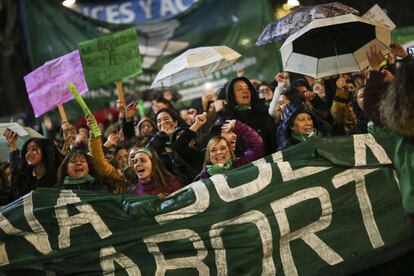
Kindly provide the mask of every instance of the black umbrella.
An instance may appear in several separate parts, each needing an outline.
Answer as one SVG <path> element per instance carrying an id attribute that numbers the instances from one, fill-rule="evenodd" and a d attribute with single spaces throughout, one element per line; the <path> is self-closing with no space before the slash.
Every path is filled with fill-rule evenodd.
<path id="1" fill-rule="evenodd" d="M 366 54 L 372 45 L 377 45 L 384 54 L 389 52 L 388 46 L 391 42 L 391 30 L 387 27 L 377 22 L 373 22 L 352 14 L 348 14 L 334 17 L 315 20 L 299 31 L 288 37 L 280 49 L 283 63 L 283 67 L 285 71 L 298 73 L 318 78 L 344 73 L 361 71 L 368 66 L 368 60 Z"/>

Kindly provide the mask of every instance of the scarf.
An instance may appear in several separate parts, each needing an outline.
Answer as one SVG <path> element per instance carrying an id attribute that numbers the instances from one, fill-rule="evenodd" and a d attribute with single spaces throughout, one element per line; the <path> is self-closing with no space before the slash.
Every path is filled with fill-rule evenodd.
<path id="1" fill-rule="evenodd" d="M 236 105 L 234 108 L 235 110 L 240 111 L 244 111 L 249 110 L 251 109 L 251 105 Z"/>
<path id="2" fill-rule="evenodd" d="M 81 178 L 75 178 L 68 176 L 67 175 L 64 179 L 64 185 L 75 185 L 86 184 L 90 184 L 94 182 L 95 180 L 95 178 L 88 174 Z"/>
<path id="3" fill-rule="evenodd" d="M 210 175 L 208 176 L 212 176 L 216 174 L 221 174 L 226 172 L 232 169 L 233 165 L 233 161 L 231 159 L 224 164 L 218 164 L 208 165 L 206 166 L 207 172 Z"/>
<path id="4" fill-rule="evenodd" d="M 298 132 L 294 131 L 292 131 L 291 135 L 294 139 L 299 141 L 302 142 L 306 141 L 311 137 L 320 136 L 319 132 L 315 129 L 315 130 L 308 134 L 302 134 Z"/>

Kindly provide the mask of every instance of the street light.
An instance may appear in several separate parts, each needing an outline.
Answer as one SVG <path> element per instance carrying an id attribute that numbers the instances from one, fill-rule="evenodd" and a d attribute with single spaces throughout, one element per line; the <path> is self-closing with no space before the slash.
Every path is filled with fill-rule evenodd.
<path id="1" fill-rule="evenodd" d="M 64 1 L 63 1 L 62 5 L 66 6 L 64 7 L 69 7 L 73 6 L 76 2 L 76 0 L 66 0 Z"/>
<path id="2" fill-rule="evenodd" d="M 212 83 L 208 82 L 207 81 L 204 85 L 205 90 L 213 89 L 211 88 L 213 87 Z"/>
<path id="3" fill-rule="evenodd" d="M 298 0 L 288 0 L 287 3 L 289 6 L 294 7 L 299 6 L 300 4 Z"/>

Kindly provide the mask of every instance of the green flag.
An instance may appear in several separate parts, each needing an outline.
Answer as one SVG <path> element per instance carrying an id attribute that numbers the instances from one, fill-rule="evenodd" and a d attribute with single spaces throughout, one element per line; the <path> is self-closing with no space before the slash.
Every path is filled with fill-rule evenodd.
<path id="1" fill-rule="evenodd" d="M 243 67 L 247 77 L 271 81 L 276 73 L 282 68 L 277 43 L 259 47 L 255 46 L 255 42 L 265 26 L 274 20 L 272 8 L 268 0 L 252 1 L 229 0 L 225 1 L 213 0 L 215 1 L 201 1 L 191 9 L 172 18 L 166 19 L 160 19 L 154 22 L 142 22 L 137 28 L 141 54 L 143 61 L 143 75 L 132 80 L 136 86 L 151 83 L 164 64 L 188 49 L 204 46 L 216 46 L 225 45 L 240 53 L 243 57 L 235 64 L 217 72 L 208 78 L 201 81 L 188 82 L 182 87 L 190 88 L 206 81 L 219 81 L 235 77 L 237 69 Z M 109 32 L 118 30 L 125 25 L 111 24 L 85 17 L 64 7 L 52 0 L 36 1 L 21 0 L 24 13 L 22 20 L 27 36 L 28 46 L 32 63 L 35 67 L 63 53 L 78 49 L 78 43 L 88 39 L 92 39 Z M 165 1 L 155 0 L 150 2 L 141 4 L 138 6 L 158 6 L 164 10 L 172 5 L 179 5 L 181 1 Z M 100 10 L 101 3 L 91 3 L 90 11 L 95 4 L 96 11 Z M 113 1 L 113 5 L 108 10 L 118 6 L 120 1 Z M 100 32 L 103 28 L 106 32 Z"/>
<path id="2" fill-rule="evenodd" d="M 136 30 L 135 26 L 130 28 L 110 35 L 103 36 L 92 40 L 79 43 L 79 47 L 81 55 L 83 67 L 87 83 L 90 88 L 94 88 L 126 79 L 128 78 L 142 73 L 141 62 L 137 40 Z"/>
<path id="3" fill-rule="evenodd" d="M 139 196 L 124 194 L 111 194 L 73 190 L 39 189 L 1 209 L 0 224 L 0 269 L 15 274 L 17 269 L 31 268 L 68 274 L 98 274 L 115 273 L 119 275 L 198 275 L 341 275 L 362 271 L 397 257 L 414 248 L 414 238 L 405 220 L 398 183 L 390 158 L 395 140 L 392 135 L 381 133 L 377 135 L 359 135 L 335 138 L 314 138 L 232 171 L 224 175 L 219 174 L 208 179 L 194 183 L 162 200 L 154 196 Z"/>

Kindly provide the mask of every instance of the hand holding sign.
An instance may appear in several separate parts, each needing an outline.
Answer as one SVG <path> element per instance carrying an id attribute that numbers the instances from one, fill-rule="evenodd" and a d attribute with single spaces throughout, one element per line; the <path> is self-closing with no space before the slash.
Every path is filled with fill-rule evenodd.
<path id="1" fill-rule="evenodd" d="M 86 114 L 85 117 L 88 126 L 92 132 L 92 134 L 95 138 L 98 137 L 93 130 L 94 129 L 98 128 L 99 129 L 95 116 L 92 114 Z"/>
<path id="2" fill-rule="evenodd" d="M 85 115 L 89 116 L 93 116 L 92 112 L 90 110 L 77 90 L 77 89 L 73 83 L 69 83 L 68 86 L 68 88 L 71 92 L 81 108 L 85 114 Z M 98 137 L 102 135 L 97 123 L 92 123 L 94 124 L 89 125 L 90 128 L 94 136 L 94 137 Z"/>

